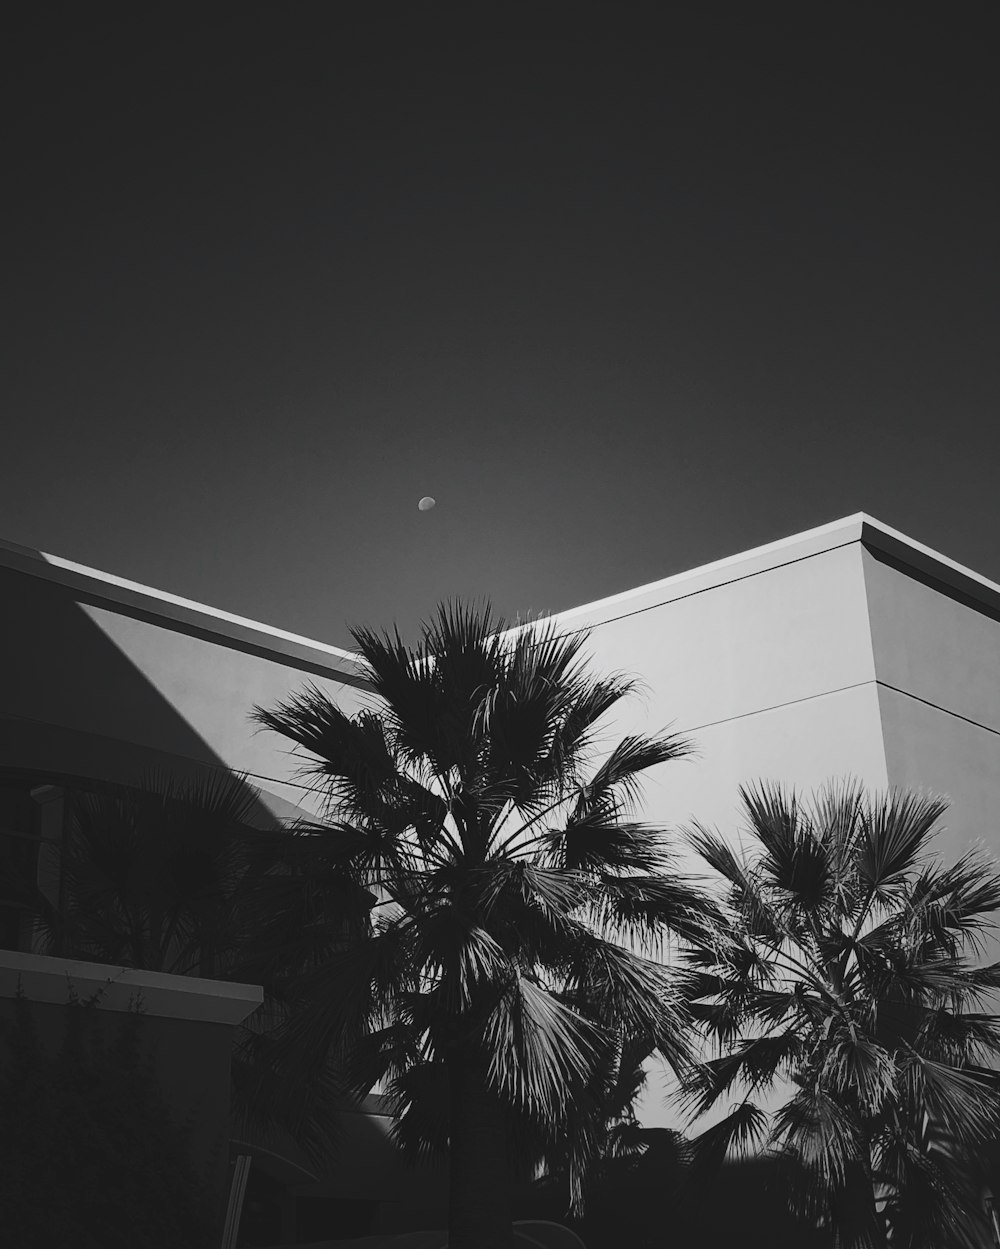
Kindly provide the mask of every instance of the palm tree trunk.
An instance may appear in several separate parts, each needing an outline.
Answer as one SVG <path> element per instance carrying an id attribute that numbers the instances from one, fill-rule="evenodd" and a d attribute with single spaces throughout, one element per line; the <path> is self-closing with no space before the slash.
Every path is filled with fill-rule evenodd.
<path id="1" fill-rule="evenodd" d="M 505 1110 L 487 1084 L 485 1063 L 479 1055 L 458 1049 L 453 1051 L 449 1064 L 450 1090 L 450 1162 L 449 1249 L 512 1249 L 513 1236 L 508 1159 L 507 1119 Z"/>
<path id="2" fill-rule="evenodd" d="M 835 1249 L 886 1249 L 886 1221 L 879 1202 L 871 1170 L 868 1135 L 862 1124 L 860 1133 L 863 1141 L 864 1154 L 848 1172 L 845 1185 L 834 1202 Z"/>

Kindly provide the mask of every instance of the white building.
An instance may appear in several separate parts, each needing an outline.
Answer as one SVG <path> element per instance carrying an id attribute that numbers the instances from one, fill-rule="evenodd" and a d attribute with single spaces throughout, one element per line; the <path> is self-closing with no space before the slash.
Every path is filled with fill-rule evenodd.
<path id="1" fill-rule="evenodd" d="M 810 790 L 835 777 L 855 776 L 873 788 L 920 786 L 951 801 L 940 849 L 951 858 L 977 840 L 1000 853 L 1000 586 L 861 514 L 558 615 L 561 631 L 589 630 L 595 669 L 635 673 L 646 683 L 646 698 L 629 703 L 608 730 L 609 740 L 625 731 L 671 729 L 695 740 L 697 757 L 664 765 L 650 777 L 643 818 L 677 828 L 694 819 L 737 834 L 738 786 L 763 777 Z M 131 782 L 152 765 L 186 774 L 221 765 L 249 773 L 271 815 L 315 808 L 315 796 L 295 781 L 295 761 L 273 735 L 254 732 L 248 717 L 254 704 L 272 706 L 311 680 L 348 710 L 357 706 L 365 684 L 350 653 L 27 549 L 0 544 L 0 633 L 0 821 L 10 831 L 59 838 L 59 787 L 87 777 Z M 644 1104 L 647 1122 L 665 1121 L 655 1086 Z M 18 946 L 16 918 L 0 922 L 0 945 Z"/>

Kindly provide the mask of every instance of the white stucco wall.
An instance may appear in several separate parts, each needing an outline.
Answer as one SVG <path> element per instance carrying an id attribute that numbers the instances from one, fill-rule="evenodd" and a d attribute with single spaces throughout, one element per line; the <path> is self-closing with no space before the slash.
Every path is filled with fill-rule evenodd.
<path id="1" fill-rule="evenodd" d="M 287 662 L 236 651 L 204 638 L 194 637 L 126 617 L 109 610 L 84 605 L 84 610 L 105 635 L 157 690 L 219 759 L 231 768 L 251 774 L 254 783 L 307 810 L 317 810 L 318 796 L 301 787 L 309 782 L 296 779 L 301 762 L 291 752 L 291 744 L 251 723 L 250 715 L 255 706 L 271 708 L 311 684 L 319 688 L 349 715 L 358 710 L 363 693 L 357 687 L 314 673 L 301 671 Z"/>
<path id="2" fill-rule="evenodd" d="M 627 612 L 625 602 L 613 601 L 604 620 L 599 609 L 581 612 L 591 630 L 588 645 L 596 671 L 623 671 L 640 676 L 645 693 L 627 704 L 608 726 L 608 742 L 630 731 L 675 731 L 691 739 L 698 750 L 695 759 L 667 764 L 651 773 L 643 816 L 673 826 L 690 820 L 731 825 L 737 810 L 739 784 L 764 777 L 811 789 L 833 776 L 856 775 L 875 786 L 887 784 L 860 547 L 856 542 L 802 557 L 793 549 L 772 564 L 728 580 L 687 593 L 673 581 L 664 583 L 660 602 L 651 602 L 648 591 L 639 610 Z"/>
<path id="3" fill-rule="evenodd" d="M 644 689 L 606 727 L 609 744 L 628 731 L 676 731 L 692 739 L 697 755 L 652 772 L 640 817 L 679 831 L 696 818 L 738 840 L 738 790 L 741 783 L 768 778 L 811 791 L 832 778 L 856 777 L 875 790 L 891 785 L 932 789 L 952 800 L 941 848 L 950 857 L 979 840 L 1000 856 L 1000 588 L 861 515 L 559 615 L 560 632 L 587 629 L 594 670 L 636 674 Z M 21 612 L 2 621 L 6 698 L 0 710 L 0 754 L 17 767 L 34 753 L 60 751 L 85 773 L 115 757 L 124 770 L 158 754 L 220 763 L 249 772 L 278 799 L 315 810 L 314 798 L 293 783 L 297 765 L 275 734 L 254 732 L 247 718 L 254 704 L 270 706 L 313 681 L 351 713 L 364 695 L 350 680 L 353 666 L 344 652 L 70 566 L 40 569 L 26 554 L 0 552 L 0 574 L 16 579 Z M 649 1125 L 676 1122 L 655 1080 L 641 1107 Z"/>
<path id="4" fill-rule="evenodd" d="M 1000 625 L 989 604 L 961 601 L 945 590 L 925 583 L 865 552 L 865 570 L 883 733 L 890 784 L 933 791 L 950 802 L 938 848 L 951 859 L 978 843 L 1000 858 Z"/>
<path id="5" fill-rule="evenodd" d="M 812 791 L 832 778 L 856 777 L 875 789 L 887 786 L 887 772 L 858 526 L 790 542 L 726 562 L 711 575 L 689 574 L 560 617 L 563 628 L 590 627 L 589 647 L 596 671 L 621 670 L 641 676 L 645 697 L 629 702 L 608 726 L 607 742 L 633 731 L 677 731 L 694 741 L 696 756 L 654 769 L 644 794 L 640 817 L 678 832 L 678 846 L 683 846 L 683 830 L 695 818 L 739 842 L 739 786 L 762 778 Z M 646 1126 L 679 1126 L 677 1102 L 666 1099 L 671 1083 L 654 1067 L 638 1110 Z M 697 865 L 686 855 L 689 870 Z"/>

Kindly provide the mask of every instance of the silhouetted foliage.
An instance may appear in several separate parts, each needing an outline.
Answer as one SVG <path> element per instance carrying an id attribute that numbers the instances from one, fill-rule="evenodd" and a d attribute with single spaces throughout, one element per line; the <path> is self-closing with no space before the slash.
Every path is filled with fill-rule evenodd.
<path id="1" fill-rule="evenodd" d="M 29 917 L 37 952 L 153 971 L 224 978 L 248 976 L 265 987 L 266 1005 L 236 1031 L 232 1068 L 234 1130 L 244 1138 L 273 1129 L 294 1129 L 299 1143 L 314 1160 L 328 1155 L 335 1144 L 337 1111 L 344 1103 L 329 1079 L 318 1080 L 299 1102 L 275 1094 L 268 1033 L 286 1015 L 285 984 L 308 965 L 281 959 L 289 933 L 270 922 L 248 929 L 239 899 L 265 875 L 276 892 L 281 878 L 298 891 L 297 877 L 287 866 L 287 846 L 273 844 L 257 825 L 261 812 L 258 791 L 240 774 L 219 770 L 188 781 L 153 772 L 132 786 L 98 782 L 67 790 L 67 816 L 61 852 L 59 905 L 40 887 L 35 864 L 13 860 L 0 864 L 0 902 Z M 339 940 L 345 932 L 342 897 L 303 898 L 306 909 L 292 919 L 295 924 L 316 923 L 322 905 Z M 258 958 L 250 969 L 244 956 L 250 938 L 257 953 L 266 944 L 273 958 L 267 971 Z"/>
<path id="2" fill-rule="evenodd" d="M 57 1050 L 50 1054 L 43 1048 L 34 1021 L 32 1004 L 19 994 L 13 1019 L 6 1023 L 0 1035 L 0 1221 L 4 1243 L 22 1249 L 208 1249 L 218 1232 L 211 1198 L 189 1159 L 187 1133 L 172 1121 L 148 1058 L 142 1052 L 139 1011 L 116 1015 L 113 1038 L 101 1038 L 95 1004 L 71 1000 L 63 1009 L 65 1030 Z"/>
<path id="3" fill-rule="evenodd" d="M 631 814 L 646 772 L 689 752 L 679 737 L 626 735 L 604 753 L 599 748 L 605 718 L 635 686 L 623 677 L 595 678 L 586 671 L 583 636 L 559 637 L 550 623 L 508 632 L 487 611 L 443 606 L 412 649 L 396 636 L 357 629 L 353 635 L 375 695 L 351 717 L 315 687 L 257 715 L 260 723 L 294 741 L 308 755 L 304 770 L 327 790 L 329 819 L 294 827 L 282 848 L 294 847 L 305 878 L 348 900 L 361 888 L 376 896 L 368 939 L 326 952 L 292 987 L 300 1007 L 283 1032 L 290 1088 L 324 1070 L 332 1052 L 359 1094 L 381 1080 L 399 1110 L 399 1143 L 414 1154 L 450 1153 L 452 1249 L 484 1249 L 509 1242 L 508 1176 L 546 1159 L 567 1167 L 577 1203 L 585 1167 L 609 1148 L 609 1117 L 627 1124 L 638 1054 L 657 1054 L 677 1065 L 689 1056 L 683 982 L 661 960 L 665 938 L 707 940 L 718 917 L 712 902 L 679 876 L 663 830 L 636 822 Z M 275 923 L 275 895 L 264 889 L 258 912 Z M 332 937 L 321 925 L 302 934 L 305 943 Z M 298 904 L 292 889 L 283 903 L 293 915 Z"/>
<path id="4" fill-rule="evenodd" d="M 828 788 L 810 804 L 774 785 L 743 790 L 749 853 L 740 855 L 719 835 L 699 828 L 693 840 L 704 859 L 724 880 L 736 936 L 700 958 L 701 997 L 694 1010 L 722 1052 L 687 1074 L 687 1095 L 698 1114 L 735 1095 L 731 1112 L 694 1142 L 701 1159 L 721 1160 L 731 1148 L 766 1142 L 787 1165 L 783 1177 L 790 1198 L 804 1216 L 833 1228 L 843 1249 L 892 1246 L 908 1249 L 972 1248 L 983 1229 L 979 1197 L 982 1159 L 1000 1132 L 1000 1089 L 993 1069 L 1000 1055 L 1000 1018 L 984 1009 L 1000 986 L 1000 964 L 977 966 L 974 958 L 1000 904 L 1000 881 L 993 863 L 974 851 L 947 867 L 929 854 L 944 802 L 907 793 L 870 798 L 855 784 Z M 791 1082 L 790 1098 L 772 1116 L 750 1098 L 782 1077 Z"/>

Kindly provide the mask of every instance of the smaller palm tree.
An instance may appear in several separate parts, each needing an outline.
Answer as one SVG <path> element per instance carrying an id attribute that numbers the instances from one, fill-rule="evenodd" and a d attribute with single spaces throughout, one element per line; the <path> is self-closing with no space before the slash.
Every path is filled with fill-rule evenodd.
<path id="1" fill-rule="evenodd" d="M 727 1116 L 696 1140 L 698 1152 L 722 1157 L 729 1148 L 767 1142 L 789 1166 L 790 1192 L 802 1213 L 834 1229 L 840 1246 L 974 1246 L 981 1217 L 973 1176 L 1000 1131 L 1000 1098 L 992 1066 L 1000 1054 L 1000 1018 L 983 1010 L 1000 983 L 1000 964 L 974 965 L 1000 899 L 1000 878 L 987 858 L 973 851 L 947 867 L 929 855 L 944 802 L 901 792 L 872 799 L 853 783 L 828 788 L 809 804 L 778 786 L 762 785 L 742 791 L 751 850 L 738 856 L 721 837 L 698 826 L 693 838 L 698 852 L 724 879 L 735 931 L 732 942 L 701 956 L 698 1016 L 721 1053 L 690 1071 L 685 1090 L 696 1116 L 740 1091 Z M 787 1101 L 771 1115 L 751 1098 L 783 1079 L 792 1087 Z"/>
<path id="2" fill-rule="evenodd" d="M 68 790 L 66 831 L 61 848 L 59 899 L 55 901 L 40 888 L 36 872 L 7 870 L 0 874 L 0 900 L 28 915 L 38 947 L 45 952 L 176 974 L 217 975 L 231 956 L 240 929 L 235 897 L 246 865 L 244 847 L 256 821 L 259 795 L 243 776 L 222 770 L 184 781 L 165 774 L 149 774 L 132 787 L 94 781 Z"/>

